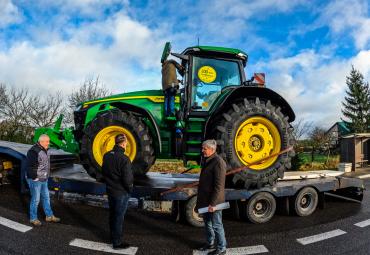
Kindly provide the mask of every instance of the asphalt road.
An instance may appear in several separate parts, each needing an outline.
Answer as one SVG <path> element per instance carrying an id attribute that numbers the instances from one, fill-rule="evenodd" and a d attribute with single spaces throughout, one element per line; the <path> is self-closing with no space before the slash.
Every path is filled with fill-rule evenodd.
<path id="1" fill-rule="evenodd" d="M 365 191 L 364 199 L 362 204 L 328 198 L 324 209 L 319 209 L 311 216 L 302 218 L 293 216 L 276 215 L 268 224 L 256 225 L 239 220 L 229 219 L 224 219 L 225 230 L 229 248 L 262 246 L 267 250 L 266 254 L 370 254 L 370 226 L 361 228 L 353 224 L 370 219 L 370 191 Z M 69 204 L 53 200 L 53 208 L 56 215 L 62 217 L 62 222 L 58 224 L 44 223 L 42 227 L 33 229 L 24 233 L 0 225 L 0 254 L 105 254 L 103 253 L 70 246 L 69 244 L 73 239 L 78 238 L 91 241 L 109 243 L 108 220 L 108 213 L 107 209 L 75 204 Z M 203 243 L 204 238 L 203 229 L 195 228 L 184 224 L 172 222 L 169 214 L 149 212 L 134 209 L 130 209 L 125 220 L 125 240 L 134 246 L 138 247 L 137 254 L 193 254 L 193 250 Z M 28 225 L 28 197 L 19 195 L 13 186 L 0 186 L 0 216 L 23 224 Z M 334 232 L 336 236 L 325 240 L 304 245 L 296 240 L 303 238 L 320 234 L 325 237 Z M 370 180 L 365 180 L 366 188 L 370 189 Z"/>

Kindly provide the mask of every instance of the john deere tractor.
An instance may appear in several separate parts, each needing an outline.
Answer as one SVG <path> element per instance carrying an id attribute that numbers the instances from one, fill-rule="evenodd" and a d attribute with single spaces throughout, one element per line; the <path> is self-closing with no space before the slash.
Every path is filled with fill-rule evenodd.
<path id="1" fill-rule="evenodd" d="M 291 159 L 294 155 L 293 151 L 273 157 L 269 157 L 291 146 L 293 142 L 291 123 L 296 118 L 293 110 L 283 97 L 270 89 L 255 83 L 253 79 L 247 80 L 244 70 L 247 62 L 247 54 L 238 49 L 206 46 L 196 46 L 187 48 L 180 54 L 171 52 L 171 43 L 166 43 L 161 60 L 163 64 L 171 54 L 183 66 L 183 75 L 180 88 L 175 98 L 176 117 L 166 117 L 164 113 L 164 95 L 162 90 L 148 90 L 121 94 L 80 103 L 74 112 L 75 129 L 43 129 L 36 130 L 36 140 L 41 133 L 53 134 L 51 142 L 53 146 L 78 154 L 83 165 L 91 176 L 98 177 L 101 170 L 103 155 L 113 147 L 115 136 L 120 133 L 126 134 L 128 141 L 126 153 L 133 163 L 133 169 L 136 175 L 144 175 L 158 158 L 165 159 L 183 159 L 185 163 L 189 161 L 201 162 L 201 143 L 206 139 L 216 139 L 218 146 L 217 151 L 226 161 L 230 169 L 250 164 L 264 158 L 269 158 L 252 166 L 247 170 L 235 174 L 232 179 L 232 185 L 241 186 L 245 188 L 260 187 L 268 184 L 272 185 L 291 165 Z"/>

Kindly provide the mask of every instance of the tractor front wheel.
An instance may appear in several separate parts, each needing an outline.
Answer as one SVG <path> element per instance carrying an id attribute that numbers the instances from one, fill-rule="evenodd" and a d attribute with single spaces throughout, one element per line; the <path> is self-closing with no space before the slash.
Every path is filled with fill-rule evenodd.
<path id="1" fill-rule="evenodd" d="M 119 109 L 114 109 L 98 115 L 88 126 L 83 133 L 85 133 L 82 139 L 80 157 L 83 165 L 89 174 L 91 176 L 99 179 L 104 154 L 111 150 L 114 146 L 115 142 L 115 137 L 119 134 L 125 134 L 127 138 L 127 145 L 125 153 L 131 160 L 134 174 L 139 175 L 145 174 L 154 163 L 155 159 L 151 136 L 148 129 L 139 116 L 134 115 L 133 113 L 120 111 Z"/>

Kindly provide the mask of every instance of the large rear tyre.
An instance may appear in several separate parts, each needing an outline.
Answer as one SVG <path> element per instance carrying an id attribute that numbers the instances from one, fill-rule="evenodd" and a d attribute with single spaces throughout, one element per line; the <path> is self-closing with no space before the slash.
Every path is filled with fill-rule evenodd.
<path id="1" fill-rule="evenodd" d="M 247 165 L 277 153 L 293 145 L 294 140 L 292 134 L 293 130 L 288 122 L 288 118 L 280 111 L 280 107 L 276 107 L 269 101 L 266 102 L 257 98 L 250 100 L 245 98 L 233 104 L 220 115 L 220 119 L 216 122 L 215 129 L 210 133 L 214 134 L 217 141 L 219 154 L 224 158 L 230 168 L 235 168 Z M 266 185 L 272 185 L 280 178 L 284 176 L 284 170 L 291 168 L 291 159 L 294 155 L 293 151 L 281 155 L 272 157 L 258 164 L 252 165 L 248 169 L 234 175 L 232 180 L 235 187 L 241 187 L 246 189 L 253 188 L 259 188 Z"/>
<path id="2" fill-rule="evenodd" d="M 83 165 L 91 177 L 99 179 L 101 171 L 101 167 L 104 154 L 113 148 L 115 136 L 121 133 L 125 134 L 128 140 L 128 141 L 125 153 L 130 159 L 132 163 L 132 167 L 135 175 L 144 175 L 155 162 L 154 151 L 150 134 L 146 126 L 139 116 L 129 112 L 124 112 L 118 109 L 114 109 L 98 115 L 96 117 L 87 127 L 84 131 L 84 135 L 82 139 L 80 157 Z"/>

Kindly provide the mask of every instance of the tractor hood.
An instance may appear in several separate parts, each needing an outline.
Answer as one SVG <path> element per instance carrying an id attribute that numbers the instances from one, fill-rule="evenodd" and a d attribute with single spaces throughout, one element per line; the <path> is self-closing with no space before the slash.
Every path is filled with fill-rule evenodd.
<path id="1" fill-rule="evenodd" d="M 163 102 L 164 98 L 163 97 L 163 91 L 161 90 L 142 90 L 144 91 L 139 91 L 126 93 L 118 94 L 107 97 L 101 98 L 96 99 L 83 102 L 78 105 L 83 107 L 83 108 L 99 103 L 107 103 L 117 101 L 123 101 L 135 99 L 147 99 L 153 102 Z"/>

